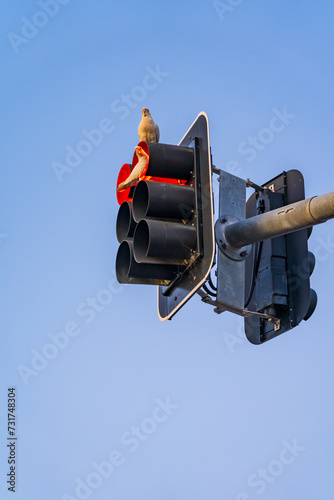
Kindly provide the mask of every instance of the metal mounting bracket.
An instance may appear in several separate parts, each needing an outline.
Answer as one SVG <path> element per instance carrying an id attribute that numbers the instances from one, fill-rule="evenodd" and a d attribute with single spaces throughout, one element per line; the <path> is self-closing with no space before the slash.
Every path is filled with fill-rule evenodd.
<path id="1" fill-rule="evenodd" d="M 215 235 L 217 244 L 220 250 L 228 257 L 233 260 L 238 261 L 243 260 L 247 257 L 251 250 L 252 245 L 247 245 L 240 248 L 235 248 L 230 245 L 226 239 L 225 235 L 225 231 L 226 227 L 236 222 L 240 222 L 240 218 L 233 215 L 226 215 L 217 220 L 215 224 Z"/>

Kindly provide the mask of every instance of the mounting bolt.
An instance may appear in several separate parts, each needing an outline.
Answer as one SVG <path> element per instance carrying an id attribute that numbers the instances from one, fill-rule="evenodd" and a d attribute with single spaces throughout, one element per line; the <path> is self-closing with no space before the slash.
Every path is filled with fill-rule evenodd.
<path id="1" fill-rule="evenodd" d="M 240 257 L 246 257 L 248 254 L 249 253 L 245 250 L 241 252 L 240 253 Z"/>
<path id="2" fill-rule="evenodd" d="M 226 218 L 221 218 L 220 221 L 221 223 L 225 224 L 227 222 Z"/>

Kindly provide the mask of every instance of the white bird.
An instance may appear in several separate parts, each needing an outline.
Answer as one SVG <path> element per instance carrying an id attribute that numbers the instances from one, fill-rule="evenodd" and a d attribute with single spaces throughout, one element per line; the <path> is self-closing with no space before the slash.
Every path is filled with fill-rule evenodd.
<path id="1" fill-rule="evenodd" d="M 144 141 L 157 143 L 159 142 L 160 134 L 158 125 L 154 122 L 151 115 L 149 110 L 146 108 L 142 108 L 142 118 L 138 128 L 138 135 L 140 141 Z"/>
<path id="2" fill-rule="evenodd" d="M 126 180 L 118 185 L 116 189 L 117 191 L 121 191 L 126 189 L 132 186 L 137 183 L 140 179 L 145 174 L 149 159 L 149 155 L 139 146 L 135 146 L 135 152 L 138 159 L 138 163 L 134 167 L 131 173 Z"/>

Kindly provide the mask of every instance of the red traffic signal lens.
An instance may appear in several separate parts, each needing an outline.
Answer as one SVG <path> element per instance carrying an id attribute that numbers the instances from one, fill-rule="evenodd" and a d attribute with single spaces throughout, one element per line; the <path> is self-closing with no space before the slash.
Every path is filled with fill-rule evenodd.
<path id="1" fill-rule="evenodd" d="M 116 186 L 118 186 L 128 178 L 131 173 L 131 165 L 130 165 L 126 163 L 121 168 L 118 175 L 117 182 Z M 120 206 L 124 201 L 132 201 L 132 197 L 130 194 L 132 188 L 130 187 L 120 191 L 116 191 L 117 200 Z"/>

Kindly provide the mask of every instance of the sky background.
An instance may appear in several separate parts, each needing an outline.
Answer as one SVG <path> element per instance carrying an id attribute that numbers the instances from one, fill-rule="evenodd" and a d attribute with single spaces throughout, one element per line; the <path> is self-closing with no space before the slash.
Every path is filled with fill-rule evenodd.
<path id="1" fill-rule="evenodd" d="M 220 3 L 202 0 L 129 2 L 54 0 L 14 2 L 4 0 L 0 22 L 2 89 L 0 215 L 1 289 L 0 494 L 3 499 L 14 498 L 8 490 L 7 389 L 14 385 L 17 399 L 16 500 L 115 500 L 257 500 L 332 498 L 334 488 L 333 465 L 333 298 L 334 251 L 333 220 L 315 228 L 308 244 L 318 260 L 310 282 L 318 295 L 318 306 L 310 320 L 260 347 L 248 343 L 243 332 L 243 319 L 229 313 L 217 315 L 195 295 L 170 322 L 159 322 L 156 309 L 156 286 L 118 285 L 115 276 L 117 202 L 114 189 L 121 164 L 131 161 L 142 107 L 148 107 L 160 128 L 162 143 L 177 144 L 201 110 L 208 114 L 214 165 L 260 184 L 291 168 L 304 173 L 306 197 L 333 191 L 334 42 L 332 1 L 226 0 Z M 287 116 L 285 125 L 260 150 L 245 153 L 250 136 L 262 137 L 277 110 Z M 87 147 L 87 135 L 101 126 L 104 132 L 92 134 Z"/>

